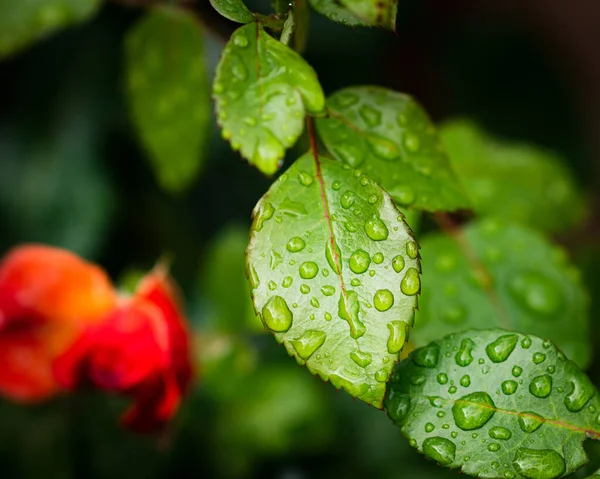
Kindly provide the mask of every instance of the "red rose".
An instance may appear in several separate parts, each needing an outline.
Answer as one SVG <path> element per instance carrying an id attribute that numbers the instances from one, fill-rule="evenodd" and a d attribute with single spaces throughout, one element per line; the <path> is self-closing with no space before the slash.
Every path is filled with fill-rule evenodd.
<path id="1" fill-rule="evenodd" d="M 183 316 L 179 308 L 173 285 L 163 271 L 156 271 L 144 278 L 134 296 L 125 300 L 100 323 L 92 326 L 61 356 L 56 360 L 54 366 L 55 376 L 60 385 L 69 389 L 88 387 L 125 394 L 134 397 L 133 406 L 124 414 L 123 421 L 129 427 L 140 432 L 148 432 L 160 428 L 174 415 L 191 379 L 188 337 Z"/>
<path id="2" fill-rule="evenodd" d="M 85 325 L 99 321 L 116 306 L 116 294 L 105 273 L 100 269 L 69 252 L 56 248 L 39 245 L 26 245 L 11 250 L 0 262 L 0 394 L 15 400 L 25 402 L 39 401 L 47 398 L 56 392 L 58 388 L 52 374 L 51 362 L 72 343 Z"/>

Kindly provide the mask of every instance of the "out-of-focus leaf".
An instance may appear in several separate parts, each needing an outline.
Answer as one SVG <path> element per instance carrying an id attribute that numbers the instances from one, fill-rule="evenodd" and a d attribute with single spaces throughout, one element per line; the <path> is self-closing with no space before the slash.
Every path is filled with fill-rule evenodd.
<path id="1" fill-rule="evenodd" d="M 466 329 L 501 327 L 551 339 L 582 368 L 590 361 L 589 314 L 589 300 L 578 271 L 569 261 L 561 248 L 552 244 L 538 232 L 497 220 L 488 219 L 468 225 L 457 240 L 442 234 L 436 234 L 422 240 L 423 274 L 423 289 L 411 341 L 419 347 L 446 334 Z"/>
<path id="2" fill-rule="evenodd" d="M 380 26 L 394 31 L 396 26 L 397 6 L 397 0 L 310 0 L 314 9 L 334 22 L 338 22 L 348 26 Z"/>
<path id="3" fill-rule="evenodd" d="M 144 146 L 147 151 L 159 182 L 164 188 L 173 191 L 183 190 L 195 180 L 203 163 L 205 146 L 208 139 L 211 112 L 209 85 L 205 66 L 202 39 L 199 24 L 190 13 L 174 8 L 160 7 L 152 10 L 129 32 L 126 43 L 126 61 L 128 96 L 133 121 Z"/>
<path id="4" fill-rule="evenodd" d="M 451 168 L 435 128 L 425 112 L 410 96 L 378 87 L 349 87 L 335 93 L 327 99 L 328 118 L 316 120 L 318 131 L 328 150 L 337 158 L 356 168 L 361 168 L 391 194 L 398 205 L 430 211 L 451 210 L 468 207 L 469 202 Z"/>
<path id="5" fill-rule="evenodd" d="M 248 23 L 253 22 L 255 18 L 251 11 L 246 6 L 242 0 L 210 0 L 211 5 L 224 17 L 235 22 L 242 23 Z"/>
<path id="6" fill-rule="evenodd" d="M 206 249 L 205 260 L 202 267 L 201 284 L 201 290 L 208 301 L 207 322 L 209 326 L 223 332 L 239 333 L 245 330 L 264 331 L 260 319 L 256 317 L 252 304 L 249 285 L 245 277 L 245 251 L 248 241 L 248 228 L 240 225 L 231 225 L 218 233 Z"/>
<path id="7" fill-rule="evenodd" d="M 266 33 L 257 22 L 242 27 L 235 31 L 225 48 L 217 68 L 213 89 L 218 117 L 224 139 L 230 140 L 232 147 L 265 174 L 272 175 L 279 168 L 286 149 L 292 146 L 303 131 L 305 113 L 316 114 L 324 110 L 324 96 L 314 71 L 299 55 Z"/>
<path id="8" fill-rule="evenodd" d="M 584 201 L 580 189 L 576 184 L 571 174 L 560 157 L 552 152 L 527 144 L 500 142 L 485 133 L 472 122 L 464 120 L 454 120 L 441 126 L 440 132 L 453 168 L 467 193 L 471 198 L 478 213 L 502 218 L 546 231 L 564 230 L 581 222 L 585 215 Z"/>
<path id="9" fill-rule="evenodd" d="M 85 20 L 94 13 L 100 4 L 101 0 L 1 0 L 0 5 L 0 58 L 6 57 L 17 52 L 34 42 L 60 29 Z"/>
<path id="10" fill-rule="evenodd" d="M 306 365 L 310 372 L 370 404 L 381 408 L 386 382 L 412 322 L 420 288 L 418 247 L 400 213 L 389 196 L 373 181 L 347 165 L 308 153 L 300 158 L 272 186 L 255 207 L 248 254 L 248 276 L 251 284 L 255 308 L 265 325 L 296 359 L 300 365 Z"/>
<path id="11" fill-rule="evenodd" d="M 415 351 L 394 370 L 385 404 L 388 415 L 415 448 L 440 464 L 450 468 L 461 467 L 462 472 L 477 477 L 496 479 L 516 478 L 535 479 L 554 479 L 574 471 L 588 461 L 582 443 L 587 437 L 600 438 L 600 398 L 590 380 L 549 341 L 502 330 L 475 331 L 470 330 L 443 338 Z"/>

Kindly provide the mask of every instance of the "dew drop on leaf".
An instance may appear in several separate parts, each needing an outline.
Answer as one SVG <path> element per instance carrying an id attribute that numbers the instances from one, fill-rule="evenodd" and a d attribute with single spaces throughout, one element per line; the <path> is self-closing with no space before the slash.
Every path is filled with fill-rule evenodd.
<path id="1" fill-rule="evenodd" d="M 367 235 L 371 240 L 376 241 L 382 241 L 388 238 L 389 232 L 387 226 L 378 216 L 374 215 L 366 221 L 364 228 Z"/>
<path id="2" fill-rule="evenodd" d="M 315 351 L 322 346 L 326 339 L 326 335 L 324 332 L 316 330 L 307 330 L 298 338 L 291 340 L 290 342 L 300 357 L 304 360 L 308 360 Z"/>
<path id="3" fill-rule="evenodd" d="M 540 450 L 524 448 L 519 448 L 515 454 L 513 461 L 513 466 L 517 472 L 527 479 L 554 479 L 564 474 L 566 467 L 564 459 L 560 454 L 552 450 Z"/>
<path id="4" fill-rule="evenodd" d="M 522 431 L 527 433 L 531 433 L 537 430 L 542 425 L 544 421 L 543 417 L 531 411 L 527 411 L 520 414 L 518 421 L 520 427 Z"/>
<path id="5" fill-rule="evenodd" d="M 376 309 L 381 312 L 386 311 L 390 309 L 394 303 L 394 296 L 390 291 L 386 289 L 381 289 L 383 290 L 378 290 L 375 294 L 373 298 L 373 303 Z"/>
<path id="6" fill-rule="evenodd" d="M 405 263 L 403 256 L 399 255 L 398 255 L 393 258 L 392 263 L 393 268 L 396 273 L 399 273 L 404 269 Z"/>
<path id="7" fill-rule="evenodd" d="M 499 363 L 507 360 L 510 355 L 514 350 L 518 341 L 518 337 L 515 333 L 510 335 L 504 335 L 500 337 L 493 342 L 487 345 L 486 352 L 491 361 L 495 363 Z"/>
<path id="8" fill-rule="evenodd" d="M 280 296 L 272 296 L 263 307 L 262 312 L 262 318 L 265 325 L 271 330 L 275 332 L 284 332 L 291 328 L 293 316 L 284 298 Z"/>
<path id="9" fill-rule="evenodd" d="M 438 365 L 439 351 L 439 346 L 434 343 L 434 344 L 421 348 L 414 352 L 411 356 L 412 361 L 418 366 L 426 368 L 434 368 Z"/>
<path id="10" fill-rule="evenodd" d="M 484 425 L 491 419 L 495 412 L 495 405 L 488 393 L 480 391 L 462 397 L 456 401 L 452 408 L 453 417 L 456 424 L 461 430 L 472 430 L 480 428 Z"/>
<path id="11" fill-rule="evenodd" d="M 434 437 L 432 438 L 427 438 L 423 443 L 423 451 L 426 455 L 440 464 L 445 465 L 451 464 L 455 460 L 456 446 L 452 441 L 445 438 L 439 437 Z"/>
<path id="12" fill-rule="evenodd" d="M 404 294 L 409 296 L 417 294 L 420 290 L 420 283 L 419 272 L 414 268 L 409 268 L 406 272 L 404 277 L 401 282 L 401 290 Z"/>
<path id="13" fill-rule="evenodd" d="M 371 262 L 371 257 L 367 251 L 359 249 L 352 253 L 349 262 L 350 268 L 354 273 L 359 274 L 363 273 L 368 270 Z"/>
<path id="14" fill-rule="evenodd" d="M 550 395 L 552 388 L 552 377 L 548 375 L 541 375 L 534 378 L 529 385 L 529 389 L 530 393 L 536 397 L 540 398 L 544 398 Z"/>

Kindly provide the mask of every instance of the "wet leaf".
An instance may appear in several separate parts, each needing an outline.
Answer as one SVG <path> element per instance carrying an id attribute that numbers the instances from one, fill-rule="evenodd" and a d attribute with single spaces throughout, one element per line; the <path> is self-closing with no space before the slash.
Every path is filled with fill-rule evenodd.
<path id="1" fill-rule="evenodd" d="M 191 14 L 179 9 L 162 7 L 151 10 L 129 33 L 126 44 L 126 72 L 128 99 L 134 124 L 150 159 L 159 183 L 167 190 L 180 191 L 190 186 L 197 177 L 204 159 L 204 152 L 208 138 L 211 112 L 209 84 L 205 67 L 202 39 L 199 25 Z"/>
<path id="2" fill-rule="evenodd" d="M 249 23 L 254 21 L 255 19 L 251 11 L 246 6 L 242 0 L 209 0 L 214 9 L 218 11 L 221 15 L 230 20 L 240 23 Z"/>
<path id="3" fill-rule="evenodd" d="M 0 4 L 0 58 L 6 57 L 55 32 L 70 25 L 84 21 L 95 13 L 100 4 L 100 0 L 3 0 Z"/>
<path id="4" fill-rule="evenodd" d="M 254 305 L 265 326 L 298 362 L 337 388 L 344 388 L 349 394 L 377 407 L 381 407 L 386 382 L 405 340 L 407 328 L 412 322 L 417 295 L 420 288 L 418 247 L 401 215 L 388 195 L 374 182 L 348 166 L 332 160 L 307 154 L 299 159 L 272 186 L 255 208 L 247 261 L 247 274 L 253 290 Z"/>
<path id="5" fill-rule="evenodd" d="M 327 99 L 328 118 L 316 120 L 318 131 L 328 150 L 337 158 L 356 168 L 361 168 L 391 194 L 398 205 L 430 211 L 451 210 L 468 207 L 469 203 L 450 166 L 435 128 L 424 111 L 410 96 L 378 87 L 350 87 L 336 92 Z"/>
<path id="6" fill-rule="evenodd" d="M 425 281 L 411 341 L 419 347 L 448 333 L 468 329 L 500 327 L 551 339 L 582 368 L 590 361 L 589 326 L 589 301 L 578 271 L 569 261 L 564 250 L 552 244 L 537 232 L 496 220 L 489 219 L 468 225 L 457 241 L 441 233 L 422 239 Z"/>
<path id="7" fill-rule="evenodd" d="M 217 68 L 213 89 L 219 123 L 223 129 L 223 137 L 230 140 L 232 147 L 237 150 L 252 164 L 268 175 L 275 173 L 280 166 L 286 149 L 292 146 L 303 131 L 305 114 L 318 114 L 324 109 L 324 97 L 314 71 L 298 54 L 267 34 L 258 23 L 244 26 L 236 30 L 227 44 Z"/>
<path id="8" fill-rule="evenodd" d="M 411 353 L 410 357 L 397 366 L 389 384 L 385 404 L 388 415 L 415 447 L 434 461 L 449 468 L 461 468 L 462 472 L 478 477 L 504 479 L 508 478 L 553 479 L 574 471 L 588 460 L 581 443 L 588 437 L 600 438 L 600 401 L 596 390 L 588 378 L 550 342 L 535 337 L 502 330 L 475 331 L 470 330 L 445 337 Z"/>
<path id="9" fill-rule="evenodd" d="M 453 168 L 472 201 L 477 212 L 484 215 L 491 215 L 547 231 L 555 231 L 564 230 L 581 222 L 585 214 L 584 201 L 581 192 L 572 175 L 565 166 L 564 160 L 554 153 L 532 145 L 516 143 L 501 142 L 491 137 L 471 122 L 464 120 L 456 120 L 444 124 L 439 131 L 448 153 Z"/>
<path id="10" fill-rule="evenodd" d="M 314 9 L 331 20 L 349 26 L 380 26 L 395 31 L 397 11 L 397 0 L 311 0 L 311 4 Z"/>

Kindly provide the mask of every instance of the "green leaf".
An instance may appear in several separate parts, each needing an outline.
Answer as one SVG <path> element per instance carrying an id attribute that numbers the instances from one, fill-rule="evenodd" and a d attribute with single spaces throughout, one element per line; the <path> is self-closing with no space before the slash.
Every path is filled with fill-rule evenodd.
<path id="1" fill-rule="evenodd" d="M 1 0 L 0 5 L 0 58 L 4 58 L 57 31 L 70 25 L 82 22 L 94 14 L 100 4 L 100 0 Z"/>
<path id="2" fill-rule="evenodd" d="M 549 341 L 501 330 L 471 331 L 448 336 L 414 352 L 396 367 L 389 385 L 385 405 L 388 415 L 415 447 L 432 459 L 449 468 L 461 467 L 462 472 L 478 477 L 504 479 L 508 478 L 553 479 L 576 470 L 588 460 L 581 443 L 588 437 L 600 438 L 600 402 L 596 390 L 588 378 Z"/>
<path id="3" fill-rule="evenodd" d="M 585 479 L 593 479 L 600 478 L 600 470 L 597 471 L 592 475 Z"/>
<path id="4" fill-rule="evenodd" d="M 251 11 L 246 6 L 242 0 L 209 0 L 214 9 L 218 11 L 224 17 L 235 22 L 242 23 L 248 23 L 253 22 L 255 18 Z"/>
<path id="5" fill-rule="evenodd" d="M 335 22 L 337 22 L 350 27 L 366 25 L 361 19 L 357 17 L 335 0 L 310 0 L 310 4 L 317 12 Z"/>
<path id="6" fill-rule="evenodd" d="M 563 249 L 552 244 L 537 232 L 496 220 L 488 219 L 468 225 L 456 239 L 440 234 L 432 235 L 422 240 L 425 280 L 411 343 L 421 346 L 446 334 L 466 329 L 500 327 L 551 339 L 581 367 L 586 367 L 590 358 L 589 333 L 589 301 L 578 271 L 568 260 Z"/>
<path id="7" fill-rule="evenodd" d="M 309 0 L 315 10 L 333 21 L 341 23 L 348 26 L 380 26 L 395 31 L 397 11 L 397 0 Z"/>
<path id="8" fill-rule="evenodd" d="M 133 120 L 143 144 L 147 151 L 159 182 L 166 190 L 180 191 L 190 186 L 198 174 L 204 159 L 203 151 L 208 138 L 211 113 L 209 85 L 205 66 L 202 39 L 199 25 L 191 14 L 175 8 L 161 7 L 152 10 L 129 32 L 126 43 L 126 74 L 129 103 Z"/>
<path id="9" fill-rule="evenodd" d="M 295 21 L 293 11 L 290 11 L 284 23 L 283 31 L 282 31 L 280 39 L 281 43 L 287 46 L 290 42 L 294 33 L 295 27 Z"/>
<path id="10" fill-rule="evenodd" d="M 248 254 L 247 272 L 253 291 L 254 305 L 264 324 L 297 360 L 314 374 L 370 404 L 381 408 L 386 382 L 404 342 L 408 326 L 412 324 L 417 295 L 420 288 L 418 247 L 401 215 L 387 194 L 374 182 L 346 165 L 321 157 L 317 159 L 308 154 L 299 159 L 272 186 L 255 207 Z"/>
<path id="11" fill-rule="evenodd" d="M 453 168 L 473 202 L 477 213 L 491 215 L 520 223 L 546 231 L 564 230 L 581 222 L 585 216 L 584 200 L 572 175 L 566 167 L 564 160 L 554 153 L 528 144 L 500 142 L 488 135 L 473 123 L 465 120 L 456 120 L 444 124 L 439 131 L 447 150 Z"/>
<path id="12" fill-rule="evenodd" d="M 327 99 L 328 118 L 316 120 L 318 131 L 325 145 L 332 155 L 356 168 L 360 167 L 390 193 L 398 205 L 431 211 L 442 210 L 454 210 L 470 206 L 451 168 L 434 127 L 424 110 L 408 95 L 377 87 L 349 87 L 335 93 Z"/>
<path id="13" fill-rule="evenodd" d="M 271 175 L 280 167 L 286 149 L 292 146 L 303 131 L 305 113 L 318 114 L 324 109 L 324 96 L 314 71 L 299 55 L 267 34 L 257 22 L 237 29 L 227 44 L 217 68 L 213 91 L 219 123 L 223 129 L 223 137 L 230 140 L 233 148 L 240 151 L 243 157 L 266 174 Z"/>
<path id="14" fill-rule="evenodd" d="M 246 330 L 263 331 L 260 320 L 255 315 L 250 295 L 249 285 L 245 278 L 245 257 L 244 253 L 248 242 L 248 228 L 240 225 L 233 224 L 220 231 L 206 248 L 205 259 L 202 268 L 201 284 L 200 288 L 209 303 L 209 311 L 204 315 L 206 321 L 220 331 L 239 333 Z"/>

